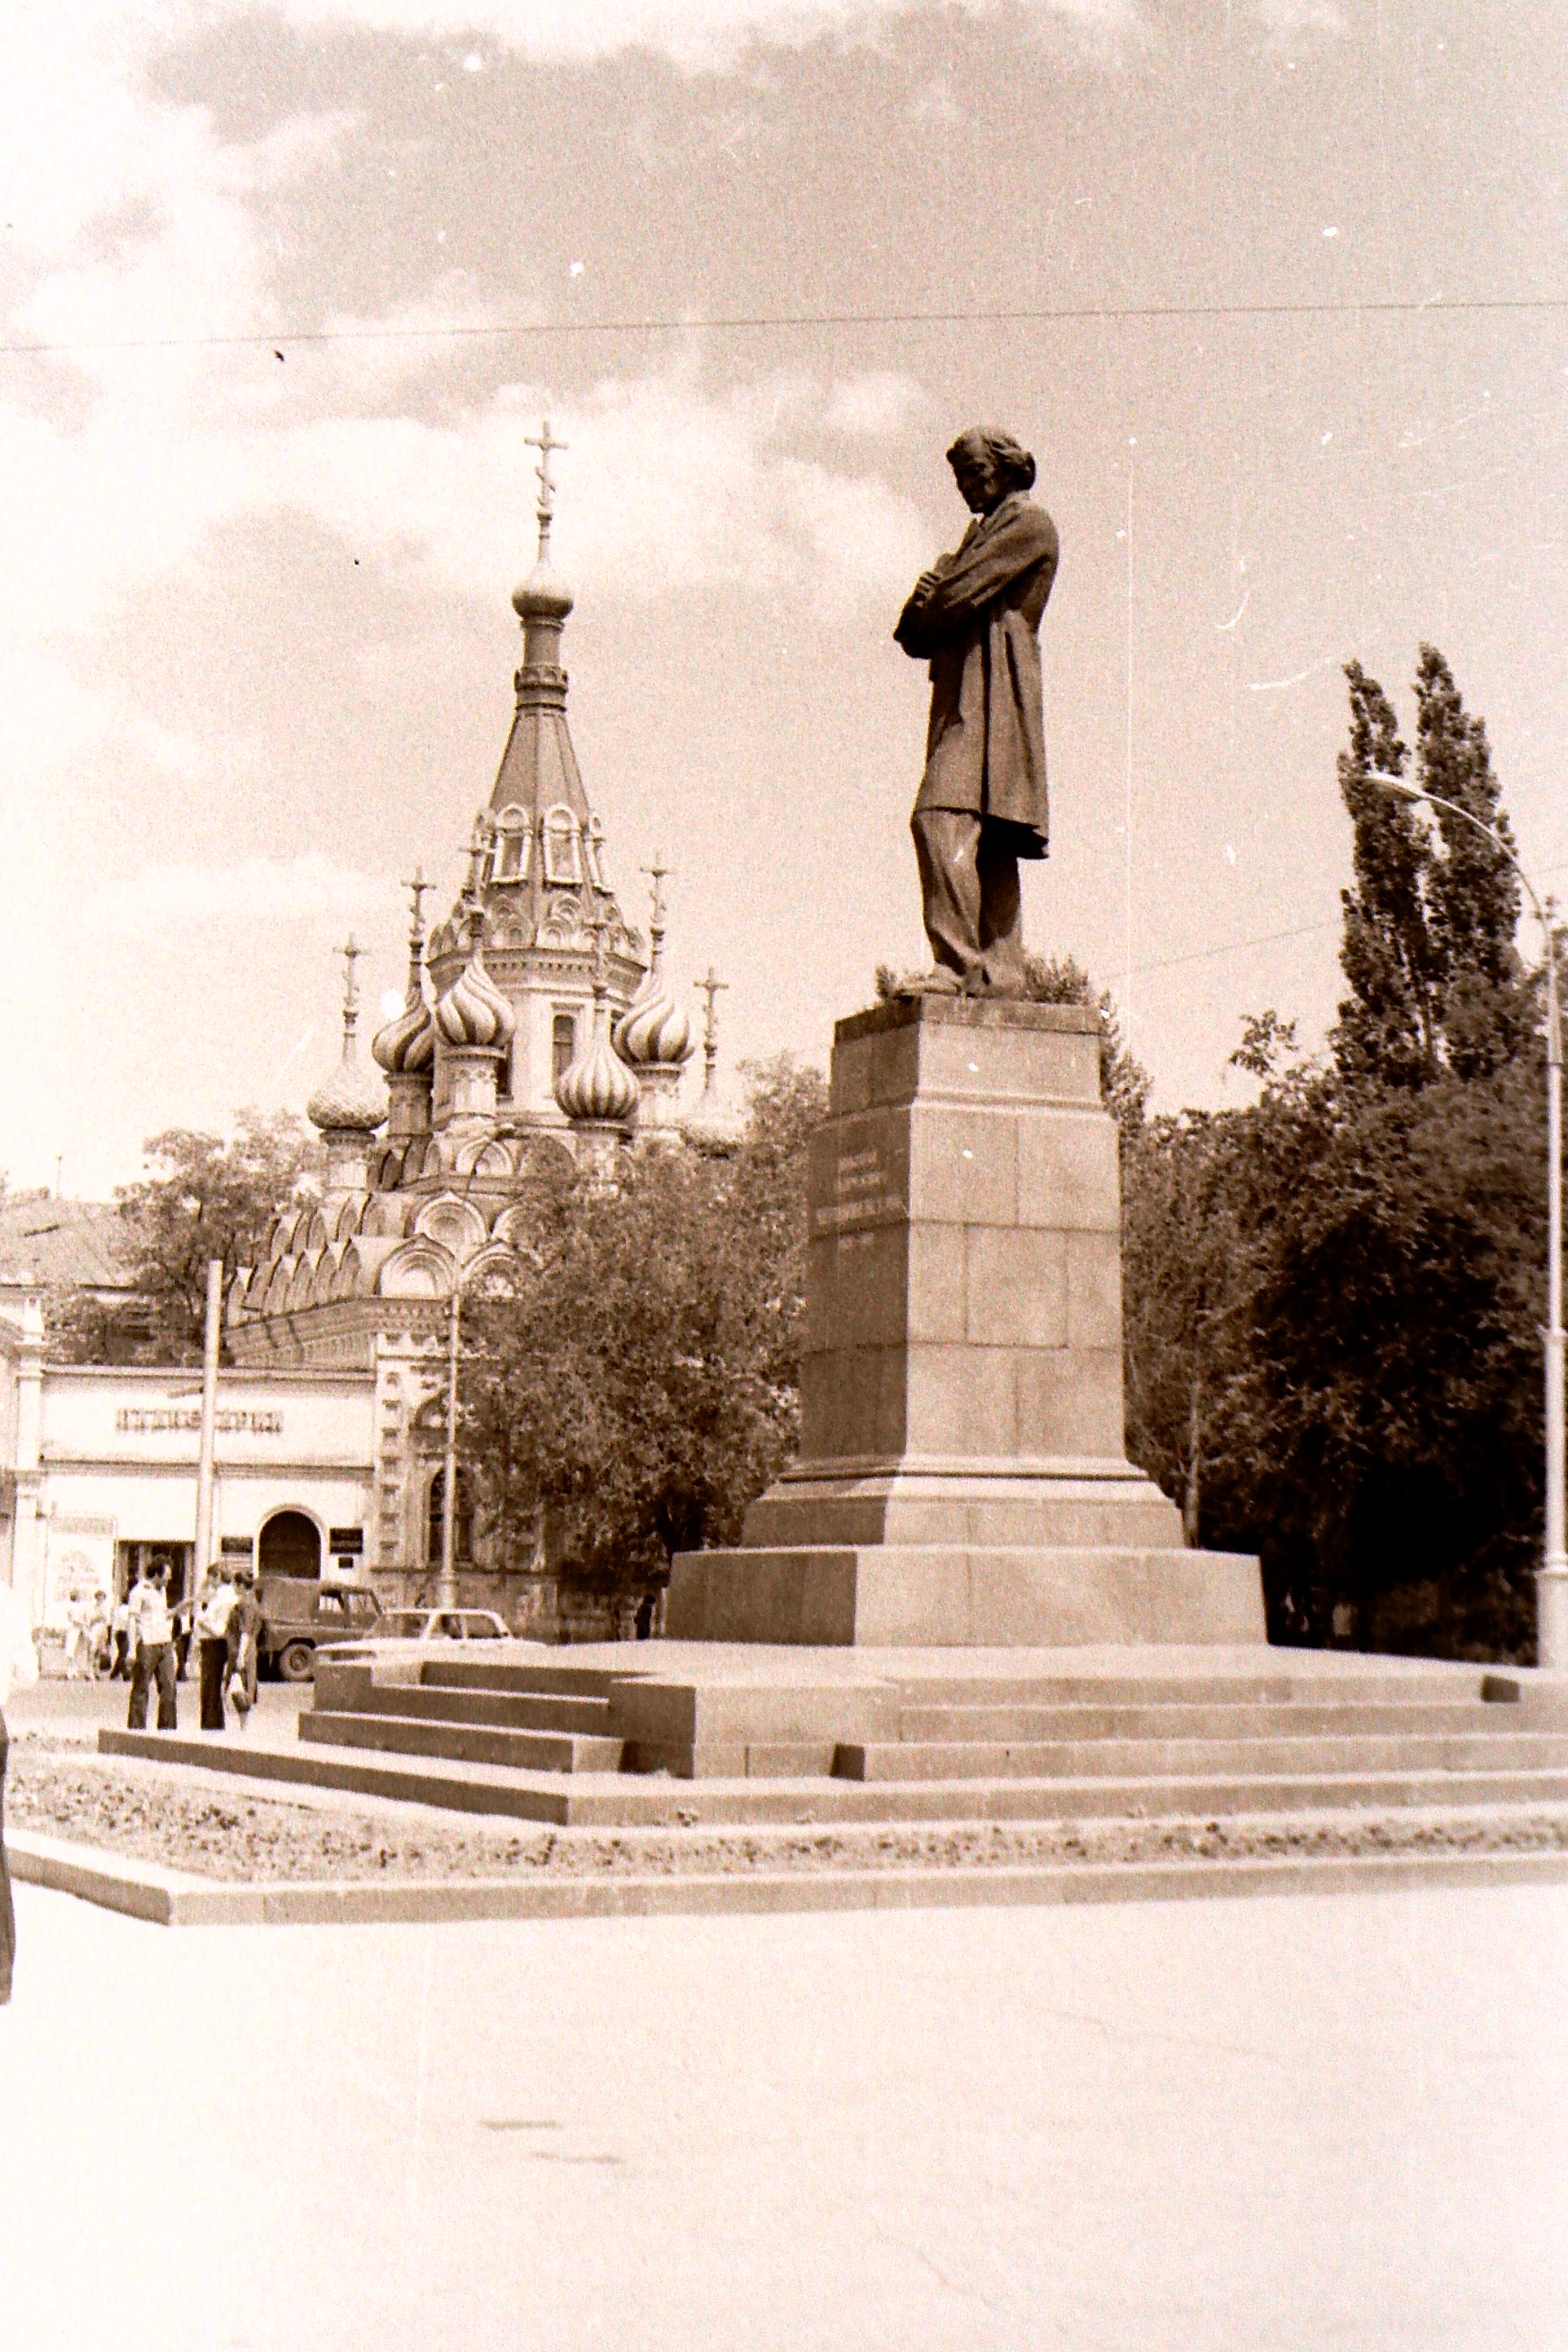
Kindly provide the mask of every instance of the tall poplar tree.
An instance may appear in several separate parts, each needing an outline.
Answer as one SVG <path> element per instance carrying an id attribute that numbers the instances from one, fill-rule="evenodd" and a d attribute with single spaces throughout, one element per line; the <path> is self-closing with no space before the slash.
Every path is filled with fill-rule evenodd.
<path id="1" fill-rule="evenodd" d="M 1351 1084 L 1419 1087 L 1445 1073 L 1462 1078 L 1486 1077 L 1515 1060 L 1534 1031 L 1533 990 L 1513 942 L 1521 908 L 1520 887 L 1507 855 L 1476 828 L 1488 826 L 1512 850 L 1483 719 L 1468 714 L 1447 663 L 1436 647 L 1422 644 L 1415 685 L 1417 715 L 1415 782 L 1434 798 L 1429 812 L 1370 781 L 1374 772 L 1405 777 L 1410 755 L 1383 688 L 1354 661 L 1346 666 L 1351 704 L 1350 742 L 1338 761 L 1341 793 L 1354 825 L 1352 888 L 1341 893 L 1345 915 L 1341 963 L 1350 987 L 1332 1041 L 1338 1073 Z"/>
<path id="2" fill-rule="evenodd" d="M 1486 1077 L 1517 1056 L 1534 1024 L 1530 993 L 1514 940 L 1521 909 L 1521 887 L 1507 857 L 1476 829 L 1476 824 L 1489 826 L 1511 850 L 1514 841 L 1492 769 L 1485 721 L 1467 714 L 1447 663 L 1433 645 L 1422 644 L 1416 675 L 1418 782 L 1434 796 L 1433 819 L 1443 853 L 1430 861 L 1426 880 L 1428 930 L 1441 990 L 1440 1019 L 1444 1061 L 1459 1078 Z M 1476 823 L 1468 823 L 1442 803 L 1462 807 Z"/>
<path id="3" fill-rule="evenodd" d="M 1413 804 L 1368 781 L 1373 772 L 1404 777 L 1410 759 L 1393 709 L 1380 685 L 1354 659 L 1345 666 L 1351 705 L 1350 745 L 1338 758 L 1339 788 L 1353 824 L 1353 885 L 1342 892 L 1344 923 L 1341 961 L 1351 993 L 1342 1003 L 1332 1041 L 1336 1064 L 1345 1079 L 1418 1086 L 1438 1068 L 1434 946 L 1427 923 L 1426 891 L 1432 856 L 1428 829 Z"/>

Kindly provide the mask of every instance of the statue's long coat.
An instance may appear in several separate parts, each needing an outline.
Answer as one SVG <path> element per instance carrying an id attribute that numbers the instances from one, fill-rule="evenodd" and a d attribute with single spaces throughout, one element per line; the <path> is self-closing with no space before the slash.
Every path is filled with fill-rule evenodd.
<path id="1" fill-rule="evenodd" d="M 938 562 L 934 587 L 910 595 L 893 635 L 909 656 L 929 661 L 931 693 L 926 765 L 915 807 L 969 810 L 1019 828 L 1018 855 L 1044 856 L 1048 831 L 1042 686 L 1037 631 L 1058 564 L 1058 540 L 1049 516 L 1020 492 L 971 525 L 957 551 Z"/>

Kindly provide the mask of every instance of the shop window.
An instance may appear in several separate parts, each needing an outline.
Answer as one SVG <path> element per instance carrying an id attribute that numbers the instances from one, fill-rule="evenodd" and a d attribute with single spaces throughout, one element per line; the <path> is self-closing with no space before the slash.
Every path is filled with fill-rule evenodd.
<path id="1" fill-rule="evenodd" d="M 544 880 L 549 885 L 578 887 L 582 880 L 578 829 L 574 816 L 568 807 L 558 803 L 546 814 L 543 825 Z"/>

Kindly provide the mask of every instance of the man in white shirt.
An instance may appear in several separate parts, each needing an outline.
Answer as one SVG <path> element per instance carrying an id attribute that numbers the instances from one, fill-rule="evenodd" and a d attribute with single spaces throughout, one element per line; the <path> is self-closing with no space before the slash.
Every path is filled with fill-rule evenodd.
<path id="1" fill-rule="evenodd" d="M 9 1747 L 3 1709 L 13 1687 L 30 1688 L 38 1679 L 37 1657 L 27 1616 L 11 1585 L 0 1580 L 0 2006 L 10 2001 L 16 1938 L 14 1906 L 4 1844 L 4 1782 Z"/>
<path id="2" fill-rule="evenodd" d="M 197 1597 L 195 1622 L 198 1644 L 201 1729 L 221 1731 L 225 1729 L 224 1689 L 230 1648 L 229 1629 L 238 1595 L 237 1587 L 221 1562 L 211 1567 Z"/>
<path id="3" fill-rule="evenodd" d="M 174 1639 L 175 1617 L 181 1612 L 169 1607 L 167 1593 L 169 1562 L 155 1559 L 132 1594 L 129 1608 L 131 1639 L 134 1655 L 132 1690 L 127 1721 L 130 1730 L 146 1729 L 150 1684 L 156 1682 L 158 1692 L 157 1728 L 178 1729 L 176 1704 L 176 1658 Z"/>

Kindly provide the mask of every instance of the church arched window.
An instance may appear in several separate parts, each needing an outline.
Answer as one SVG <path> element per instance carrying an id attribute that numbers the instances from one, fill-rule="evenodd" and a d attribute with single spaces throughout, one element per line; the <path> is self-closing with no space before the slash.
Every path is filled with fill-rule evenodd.
<path id="1" fill-rule="evenodd" d="M 607 891 L 604 865 L 604 831 L 602 820 L 596 814 L 589 818 L 583 835 L 583 848 L 588 880 L 596 891 Z"/>
<path id="2" fill-rule="evenodd" d="M 529 876 L 532 834 L 529 815 L 520 805 L 510 804 L 500 812 L 497 817 L 497 837 L 490 877 L 497 883 L 526 881 Z"/>
<path id="3" fill-rule="evenodd" d="M 571 809 L 563 804 L 556 804 L 547 812 L 543 824 L 544 879 L 548 884 L 574 887 L 581 885 L 582 876 L 577 823 Z"/>

